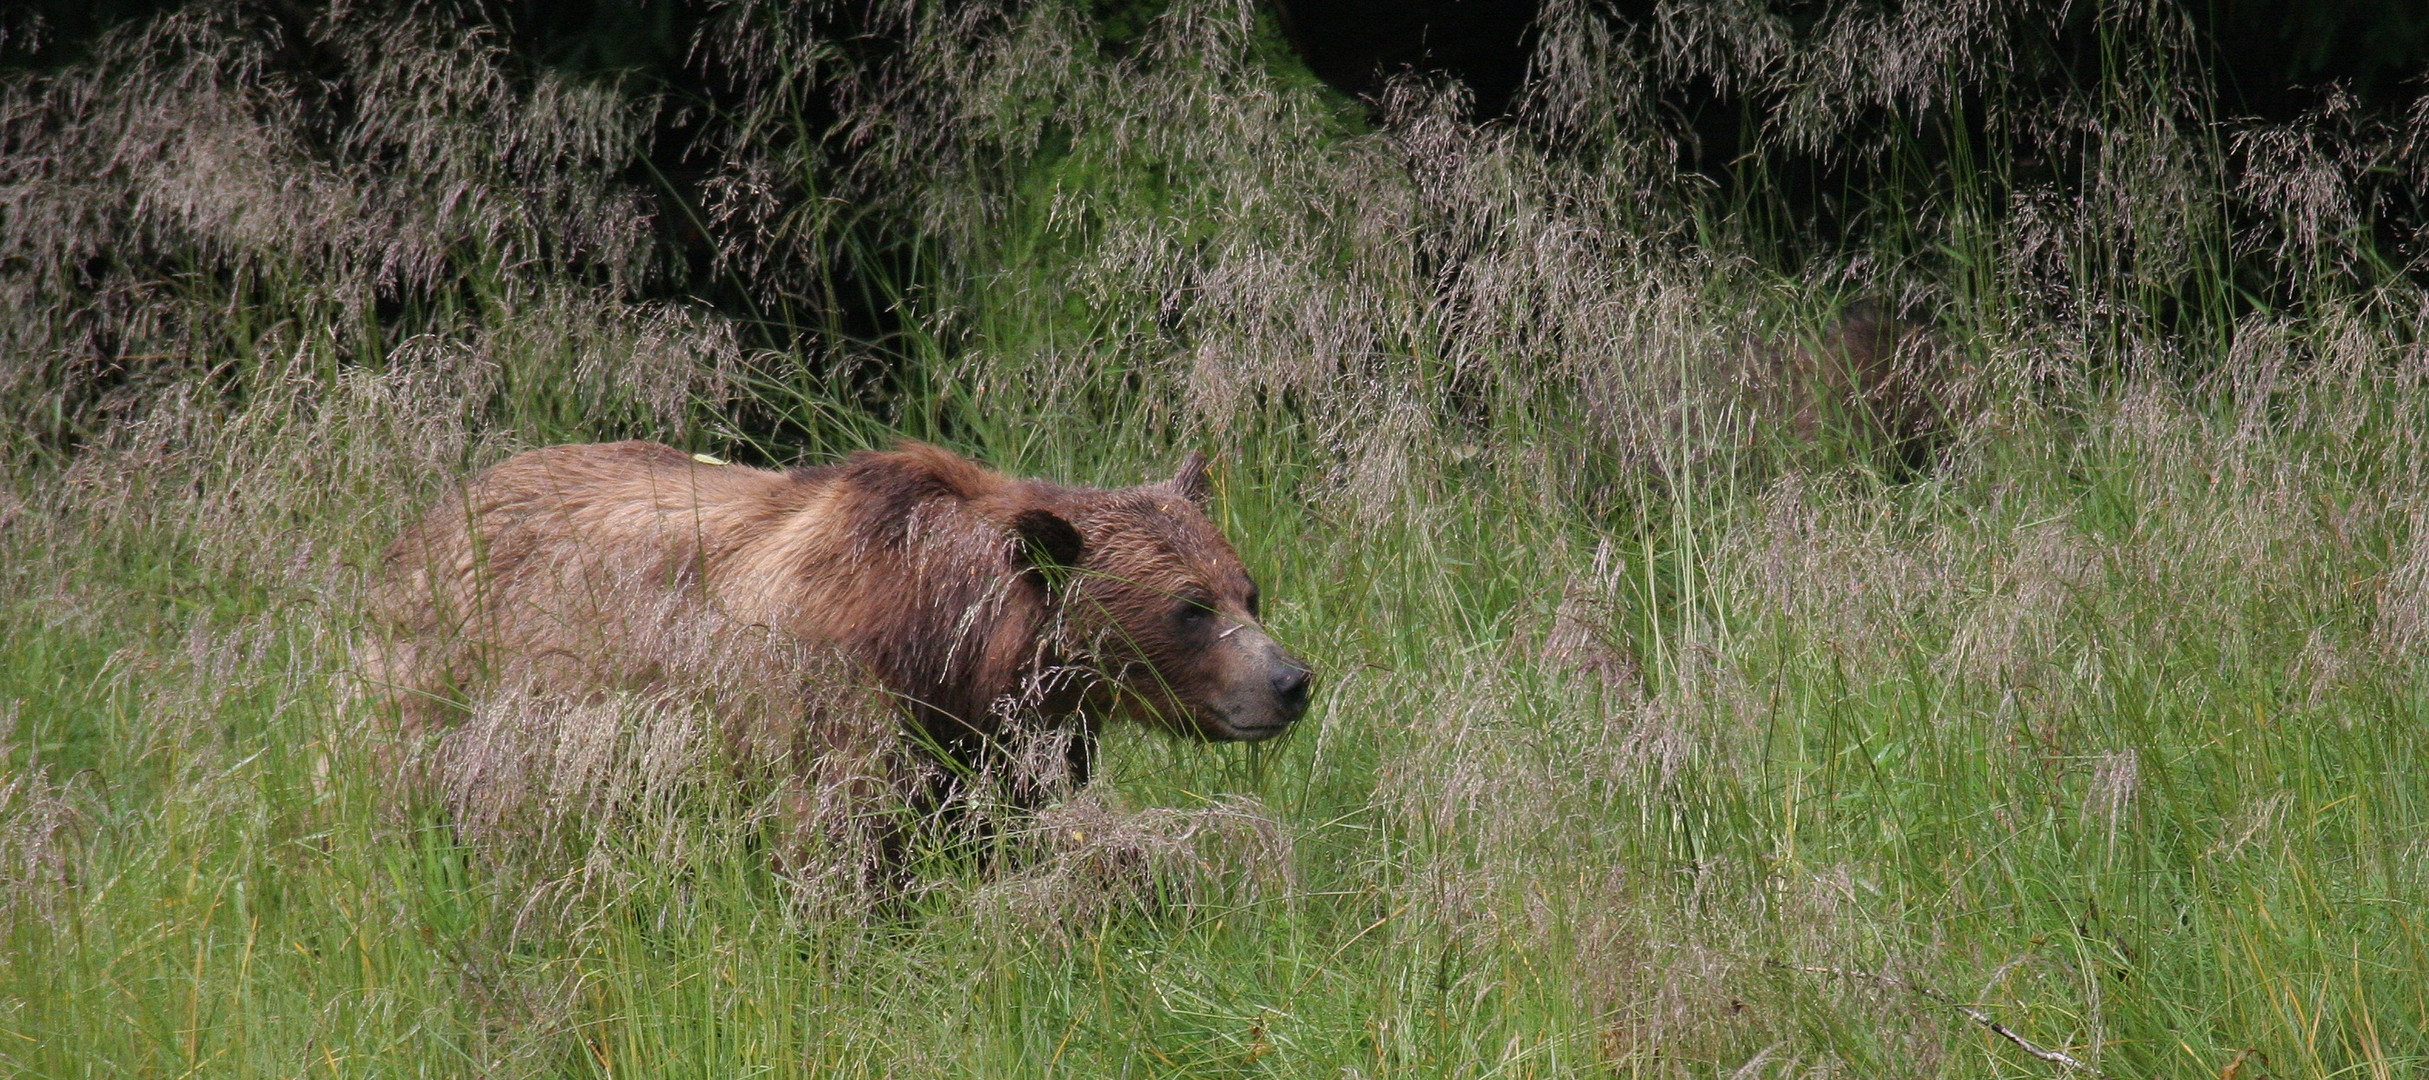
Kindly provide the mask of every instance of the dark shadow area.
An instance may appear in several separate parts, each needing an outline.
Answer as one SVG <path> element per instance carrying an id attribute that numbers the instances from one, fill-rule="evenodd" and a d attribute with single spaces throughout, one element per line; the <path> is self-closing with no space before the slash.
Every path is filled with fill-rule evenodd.
<path id="1" fill-rule="evenodd" d="M 782 120 L 737 133 L 752 93 L 718 47 L 724 19 L 793 19 L 842 69 L 882 67 L 904 22 L 872 5 L 713 7 L 701 0 L 462 0 L 413 6 L 421 15 L 493 35 L 528 79 L 553 74 L 656 102 L 650 141 L 620 179 L 646 199 L 655 255 L 633 298 L 706 305 L 737 321 L 749 349 L 794 358 L 788 378 L 841 386 L 865 401 L 902 397 L 901 342 L 921 329 L 916 297 L 938 265 L 906 207 L 882 198 L 858 198 L 814 239 L 720 223 L 718 184 L 731 180 L 740 142 L 770 180 L 760 204 L 789 211 L 849 190 L 857 148 L 836 133 L 835 86 L 816 68 L 786 98 Z M 1785 148 L 1762 134 L 1781 101 L 1778 80 L 1716 80 L 1709 72 L 1675 71 L 1652 89 L 1681 170 L 1711 180 L 1711 211 L 1735 221 L 1764 261 L 1788 273 L 1862 252 L 1877 238 L 1908 227 L 1915 208 L 1971 184 L 1992 217 L 2008 213 L 2011 194 L 2035 187 L 2069 197 L 2084 175 L 2084 147 L 2053 139 L 2025 154 L 2013 132 L 1992 131 L 1980 86 L 1912 112 L 1869 106 L 1847 124 L 1847 145 L 1816 152 Z M 2297 122 L 2333 105 L 2349 146 L 2398 137 L 2429 73 L 2429 6 L 2350 0 L 2196 0 L 2184 9 L 2226 125 Z M 1479 120 L 1510 115 L 1537 45 L 1538 0 L 1273 0 L 1274 23 L 1311 72 L 1347 96 L 1374 102 L 1389 79 L 1407 73 L 1453 77 L 1469 86 Z M 2116 81 L 2117 28 L 2093 5 L 2066 5 L 2061 22 L 2019 28 L 2012 67 L 1994 79 L 2011 115 L 2038 101 Z M 79 62 L 105 34 L 184 7 L 178 0 L 22 0 L 0 14 L 0 70 L 32 78 Z M 313 39 L 328 0 L 254 0 L 240 8 L 274 35 L 279 82 L 310 100 L 314 131 L 334 152 L 353 116 L 351 74 Z M 2429 223 L 2422 195 L 2405 177 L 2379 177 L 2364 222 L 2393 266 L 2405 267 Z M 2234 297 L 2167 295 L 2150 301 L 2150 318 L 2166 329 L 2235 314 L 2230 305 L 2294 303 L 2262 261 L 2232 271 Z M 1082 7 L 1107 55 L 1125 55 L 1165 8 L 1159 0 L 1091 0 Z M 1877 0 L 1775 0 L 1766 9 L 1791 40 L 1807 38 L 1847 11 L 1899 11 Z M 1664 9 L 1654 0 L 1613 0 L 1593 6 L 1621 42 L 1649 49 Z M 380 300 L 378 322 L 403 333 L 414 311 L 452 298 L 398 295 Z"/>
<path id="2" fill-rule="evenodd" d="M 1321 80 L 1353 97 L 1372 101 L 1391 77 L 1407 72 L 1448 75 L 1465 83 L 1474 94 L 1476 116 L 1483 119 L 1504 114 L 1524 76 L 1534 43 L 1534 27 L 1539 5 L 1531 0 L 1274 0 L 1274 9 L 1293 48 Z"/>
<path id="3" fill-rule="evenodd" d="M 0 7 L 0 72 L 51 70 L 74 64 L 89 54 L 92 43 L 115 28 L 152 18 L 183 6 L 185 0 L 13 0 Z"/>

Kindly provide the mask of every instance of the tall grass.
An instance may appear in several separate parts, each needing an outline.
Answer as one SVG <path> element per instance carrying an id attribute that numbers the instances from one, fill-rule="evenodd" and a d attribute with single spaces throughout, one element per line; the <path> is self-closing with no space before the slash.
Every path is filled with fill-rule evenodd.
<path id="1" fill-rule="evenodd" d="M 1966 1012 L 2111 1075 L 2398 1076 L 2429 1061 L 2429 815 L 2421 651 L 2429 636 L 2425 298 L 2372 223 L 2419 167 L 2414 130 L 2338 111 L 2277 128 L 2223 122 L 2178 8 L 2104 5 L 2100 80 L 2050 78 L 2035 6 L 1844 8 L 1804 28 L 1762 8 L 1680 8 L 1634 30 L 1592 5 L 1553 3 L 1516 116 L 1479 125 L 1455 85 L 1404 80 L 1368 113 L 1316 86 L 1245 5 L 1179 3 L 1108 49 L 1093 5 L 718 7 L 699 51 L 732 96 L 698 103 L 531 68 L 437 10 L 335 9 L 300 27 L 241 6 L 198 5 L 4 89 L 0 426 L 0 1064 L 27 1075 L 2061 1075 Z M 1116 729 L 1092 789 L 1039 816 L 1033 853 L 986 869 L 938 859 L 898 909 L 822 903 L 785 875 L 761 807 L 704 765 L 614 805 L 563 788 L 548 852 L 483 837 L 434 800 L 402 799 L 352 668 L 371 557 L 414 511 L 477 466 L 540 441 L 645 434 L 724 454 L 820 459 L 900 433 L 944 440 L 1012 470 L 1100 484 L 1162 476 L 1185 445 L 1219 452 L 1217 515 L 1270 597 L 1269 623 L 1320 668 L 1316 709 L 1279 744 L 1214 748 Z M 1699 78 L 1746 89 L 1755 157 L 1838 156 L 1863 229 L 1807 234 L 1760 176 L 1719 192 L 1676 167 L 1662 89 Z M 713 177 L 692 207 L 645 169 L 650 133 L 678 108 L 714 112 Z M 676 218 L 709 236 L 747 311 L 683 303 Z M 1861 301 L 1919 323 L 1869 383 L 1835 327 Z M 685 705 L 636 702 L 628 732 L 681 721 Z M 1929 399 L 1931 418 L 1884 422 L 1883 403 Z M 501 700 L 488 708 L 539 726 L 552 705 Z"/>

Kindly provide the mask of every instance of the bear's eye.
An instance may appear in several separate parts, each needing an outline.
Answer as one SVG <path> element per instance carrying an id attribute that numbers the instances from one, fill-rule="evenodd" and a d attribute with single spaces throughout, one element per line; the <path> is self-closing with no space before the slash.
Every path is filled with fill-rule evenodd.
<path id="1" fill-rule="evenodd" d="M 1251 618 L 1261 618 L 1260 607 L 1260 593 L 1252 585 L 1246 597 L 1245 608 Z"/>
<path id="2" fill-rule="evenodd" d="M 1184 598 L 1174 610 L 1175 621 L 1186 627 L 1194 628 L 1204 625 L 1213 618 L 1215 613 L 1205 600 Z"/>

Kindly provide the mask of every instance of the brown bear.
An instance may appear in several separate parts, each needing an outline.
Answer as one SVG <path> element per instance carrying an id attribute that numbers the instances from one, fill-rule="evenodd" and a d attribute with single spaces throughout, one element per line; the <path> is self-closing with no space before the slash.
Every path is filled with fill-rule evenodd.
<path id="1" fill-rule="evenodd" d="M 1758 416 L 1770 418 L 1801 439 L 1811 441 L 1833 429 L 1922 463 L 1920 457 L 1958 414 L 1967 386 L 1943 342 L 1929 327 L 1894 316 L 1880 303 L 1865 301 L 1850 305 L 1835 324 L 1810 342 L 1775 338 L 1751 350 L 1733 375 L 1749 394 L 1744 403 Z"/>
<path id="2" fill-rule="evenodd" d="M 939 809 L 978 776 L 1025 806 L 1086 782 L 1101 722 L 1123 714 L 1205 741 L 1257 741 L 1281 734 L 1307 710 L 1311 672 L 1260 625 L 1258 588 L 1207 514 L 1207 460 L 1193 452 L 1170 481 L 1111 491 L 1008 478 L 934 446 L 912 443 L 823 466 L 776 471 L 721 463 L 638 441 L 531 450 L 488 469 L 406 531 L 387 551 L 376 603 L 391 639 L 374 658 L 372 678 L 387 683 L 409 731 L 444 718 L 471 683 L 511 682 L 553 693 L 648 687 L 673 680 L 673 669 L 729 671 L 737 681 L 804 679 L 797 657 L 826 655 L 899 704 L 894 722 L 938 764 L 920 801 Z M 819 729 L 838 722 L 811 707 L 728 723 L 728 741 L 803 770 L 862 736 Z M 1016 759 L 1052 747 L 1043 783 Z M 703 647 L 717 659 L 768 657 L 769 663 L 696 663 Z"/>

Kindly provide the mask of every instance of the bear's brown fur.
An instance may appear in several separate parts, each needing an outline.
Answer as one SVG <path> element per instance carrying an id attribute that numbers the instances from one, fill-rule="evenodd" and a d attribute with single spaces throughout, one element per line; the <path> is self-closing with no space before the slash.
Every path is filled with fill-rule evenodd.
<path id="1" fill-rule="evenodd" d="M 407 729 L 424 729 L 459 709 L 466 687 L 504 682 L 551 692 L 662 686 L 680 668 L 717 671 L 775 697 L 802 674 L 801 656 L 830 656 L 900 703 L 912 736 L 947 759 L 937 776 L 1012 779 L 1033 735 L 1055 736 L 1057 778 L 1008 792 L 1026 803 L 1085 782 L 1100 722 L 1124 713 L 1206 740 L 1257 740 L 1280 733 L 1305 710 L 1309 672 L 1259 625 L 1256 585 L 1203 509 L 1208 489 L 1204 458 L 1194 454 L 1172 481 L 1112 491 L 1006 478 L 934 446 L 911 443 L 826 466 L 782 472 L 713 463 L 656 443 L 627 442 L 531 450 L 487 470 L 405 532 L 388 551 L 377 604 L 390 633 L 371 676 L 390 685 Z M 751 756 L 789 758 L 796 769 L 856 738 L 820 729 L 831 721 L 814 710 L 753 712 L 726 736 Z M 703 643 L 718 663 L 698 664 Z"/>
<path id="2" fill-rule="evenodd" d="M 1906 455 L 1916 453 L 1947 426 L 1951 411 L 1959 407 L 1964 391 L 1962 373 L 1951 368 L 1949 351 L 1929 327 L 1896 317 L 1874 302 L 1852 304 L 1834 325 L 1811 341 L 1772 340 L 1753 351 L 1752 363 L 1736 374 L 1751 394 L 1750 408 L 1808 442 L 1833 430 Z"/>

